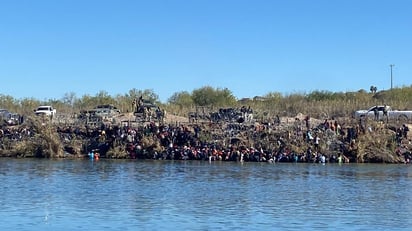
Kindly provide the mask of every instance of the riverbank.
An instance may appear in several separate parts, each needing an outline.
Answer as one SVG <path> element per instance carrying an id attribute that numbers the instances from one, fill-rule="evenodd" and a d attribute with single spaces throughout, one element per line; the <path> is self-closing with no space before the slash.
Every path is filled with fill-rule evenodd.
<path id="1" fill-rule="evenodd" d="M 155 122 L 146 122 L 130 124 L 102 124 L 102 126 L 91 128 L 83 125 L 79 126 L 55 124 L 42 121 L 35 117 L 27 119 L 23 124 L 16 126 L 2 127 L 0 139 L 1 143 L 0 156 L 27 158 L 33 157 L 42 158 L 89 158 L 89 154 L 93 153 L 102 158 L 180 160 L 237 161 L 277 162 L 336 162 L 341 161 L 363 163 L 410 163 L 412 146 L 410 137 L 403 124 L 391 123 L 385 123 L 369 120 L 357 121 L 350 118 L 338 118 L 331 120 L 321 120 L 300 115 L 293 118 L 281 117 L 277 120 L 261 122 L 256 121 L 237 123 L 200 121 L 189 123 L 171 115 L 163 123 Z"/>

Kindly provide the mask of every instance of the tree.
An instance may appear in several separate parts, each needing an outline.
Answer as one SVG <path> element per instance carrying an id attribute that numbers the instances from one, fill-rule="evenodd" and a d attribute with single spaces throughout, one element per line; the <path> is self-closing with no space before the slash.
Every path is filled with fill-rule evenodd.
<path id="1" fill-rule="evenodd" d="M 19 113 L 27 115 L 33 114 L 33 110 L 34 110 L 38 107 L 40 103 L 39 100 L 32 98 L 23 98 L 20 103 L 21 107 L 21 111 Z"/>
<path id="2" fill-rule="evenodd" d="M 168 103 L 171 104 L 177 105 L 181 107 L 189 107 L 194 104 L 192 97 L 192 96 L 189 92 L 185 91 L 180 91 L 182 92 L 177 92 L 172 95 L 168 100 Z"/>
<path id="3" fill-rule="evenodd" d="M 236 102 L 236 98 L 235 98 L 230 90 L 226 88 L 222 89 L 218 88 L 214 89 L 214 88 L 210 86 L 206 86 L 201 88 L 193 90 L 192 95 L 192 99 L 194 103 L 198 106 L 208 106 L 210 105 L 215 106 L 219 106 L 232 105 Z"/>
<path id="4" fill-rule="evenodd" d="M 153 89 L 137 90 L 139 89 L 134 88 L 130 90 L 129 91 L 128 98 L 129 96 L 131 101 L 130 103 L 135 99 L 139 97 L 141 97 L 145 100 L 149 101 L 153 103 L 160 103 L 158 94 L 155 93 Z"/>
<path id="5" fill-rule="evenodd" d="M 372 85 L 370 88 L 371 93 L 375 94 L 377 91 L 377 87 Z"/>
<path id="6" fill-rule="evenodd" d="M 96 105 L 113 104 L 115 103 L 114 99 L 110 96 L 108 92 L 106 91 L 100 90 L 102 91 L 98 92 L 94 98 L 94 100 L 96 103 Z"/>
<path id="7" fill-rule="evenodd" d="M 68 92 L 70 93 L 65 93 L 62 99 L 61 98 L 61 103 L 63 104 L 67 111 L 72 113 L 74 108 L 74 105 L 77 99 L 76 94 L 73 92 Z"/>
<path id="8" fill-rule="evenodd" d="M 158 94 L 155 93 L 153 89 L 146 89 L 142 91 L 140 91 L 140 95 L 143 96 L 143 99 L 147 100 L 153 103 L 157 103 L 156 104 L 160 103 Z"/>
<path id="9" fill-rule="evenodd" d="M 204 106 L 213 105 L 216 103 L 215 100 L 215 91 L 212 87 L 208 86 L 206 86 L 201 88 L 193 90 L 192 93 L 192 99 L 197 106 Z"/>
<path id="10" fill-rule="evenodd" d="M 119 94 L 115 96 L 114 99 L 116 103 L 114 106 L 116 106 L 122 112 L 133 112 L 132 101 L 127 95 L 128 94 L 124 95 Z"/>
<path id="11" fill-rule="evenodd" d="M 83 110 L 89 109 L 97 105 L 95 104 L 94 99 L 92 96 L 85 94 L 87 95 L 83 95 L 80 99 L 76 100 L 74 104 L 76 108 L 78 108 L 80 111 Z"/>
<path id="12" fill-rule="evenodd" d="M 223 105 L 229 106 L 234 105 L 236 102 L 237 101 L 235 96 L 233 94 L 228 88 L 223 88 L 225 89 L 216 89 L 217 104 L 221 106 L 225 106 Z"/>
<path id="13" fill-rule="evenodd" d="M 18 102 L 16 99 L 9 95 L 6 95 L 0 94 L 0 108 L 4 108 L 12 111 L 16 111 L 17 110 Z"/>
<path id="14" fill-rule="evenodd" d="M 77 98 L 76 95 L 76 93 L 72 92 L 68 92 L 70 93 L 65 93 L 62 99 L 63 103 L 68 105 L 69 106 L 73 107 L 74 104 Z"/>

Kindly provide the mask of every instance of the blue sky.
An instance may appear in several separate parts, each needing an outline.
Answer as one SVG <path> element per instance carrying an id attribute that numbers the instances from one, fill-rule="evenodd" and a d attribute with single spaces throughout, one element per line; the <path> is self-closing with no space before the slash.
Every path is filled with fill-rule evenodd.
<path id="1" fill-rule="evenodd" d="M 389 64 L 393 64 L 393 86 L 399 87 L 412 85 L 412 1 L 406 0 L 239 0 L 152 0 L 148 1 L 104 0 L 0 0 L 0 93 L 18 98 L 61 99 L 65 93 L 73 92 L 79 97 L 105 91 L 112 95 L 125 94 L 134 88 L 139 90 L 152 89 L 164 103 L 175 92 L 194 90 L 206 86 L 230 89 L 237 98 L 252 97 L 278 91 L 284 94 L 307 93 L 316 90 L 339 92 L 356 91 L 360 89 L 369 90 L 371 85 L 377 86 L 378 90 L 389 89 L 391 80 Z"/>

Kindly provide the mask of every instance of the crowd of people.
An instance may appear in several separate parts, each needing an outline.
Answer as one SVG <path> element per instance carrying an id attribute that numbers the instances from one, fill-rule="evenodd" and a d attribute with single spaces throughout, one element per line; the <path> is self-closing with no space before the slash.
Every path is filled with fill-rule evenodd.
<path id="1" fill-rule="evenodd" d="M 322 154 L 319 145 L 319 135 L 315 135 L 314 141 L 307 137 L 308 148 L 306 152 L 298 153 L 291 150 L 287 143 L 287 138 L 280 136 L 273 136 L 277 138 L 272 145 L 260 143 L 258 147 L 250 146 L 246 143 L 239 140 L 230 138 L 239 131 L 233 131 L 233 127 L 228 126 L 215 133 L 220 135 L 209 140 L 201 139 L 202 133 L 207 132 L 204 127 L 197 125 L 190 126 L 186 125 L 178 125 L 174 126 L 166 125 L 159 125 L 155 123 L 150 123 L 143 127 L 137 128 L 112 126 L 106 127 L 101 127 L 98 131 L 94 130 L 88 136 L 96 139 L 97 147 L 92 148 L 99 151 L 101 156 L 106 156 L 107 150 L 113 148 L 122 144 L 126 144 L 126 150 L 130 158 L 170 160 L 197 160 L 220 161 L 242 161 L 265 162 L 314 162 L 318 163 L 333 162 L 341 162 L 345 161 L 343 155 L 330 155 Z M 244 126 L 242 131 L 248 134 L 251 139 L 259 138 L 261 134 L 267 134 L 270 125 L 264 126 Z M 151 140 L 151 146 L 145 145 L 145 140 Z"/>
<path id="2" fill-rule="evenodd" d="M 197 160 L 220 161 L 287 162 L 304 162 L 319 163 L 334 162 L 338 163 L 347 162 L 356 162 L 356 141 L 359 135 L 366 131 L 361 129 L 361 124 L 342 127 L 338 120 L 325 120 L 321 122 L 315 122 L 308 116 L 302 119 L 296 117 L 293 121 L 283 120 L 276 116 L 271 121 L 248 123 L 179 123 L 167 124 L 156 121 L 143 123 L 137 126 L 103 124 L 97 127 L 56 126 L 56 131 L 63 143 L 69 144 L 71 140 L 76 139 L 81 140 L 83 144 L 82 153 L 86 156 L 92 152 L 99 153 L 100 157 L 113 158 L 111 150 L 120 150 L 120 147 L 124 147 L 124 155 L 117 155 L 117 158 L 129 158 L 167 160 Z M 15 127 L 0 127 L 0 150 L 12 148 L 12 143 L 36 136 L 35 131 L 27 125 L 23 124 Z M 400 156 L 404 157 L 405 163 L 410 163 L 412 157 L 409 147 L 401 145 L 408 140 L 408 128 L 405 124 L 396 133 L 396 141 L 399 145 L 396 153 Z"/>
<path id="3" fill-rule="evenodd" d="M 104 156 L 110 149 L 120 145 L 125 145 L 128 158 L 171 160 L 193 160 L 226 161 L 280 162 L 309 162 L 313 163 L 340 162 L 356 162 L 356 139 L 363 132 L 359 125 L 342 128 L 337 120 L 311 124 L 309 116 L 301 120 L 297 118 L 293 123 L 282 122 L 277 115 L 271 123 L 264 123 L 242 124 L 236 123 L 220 124 L 216 123 L 196 124 L 177 124 L 169 125 L 152 122 L 140 127 L 116 126 L 100 127 L 98 131 L 94 130 L 90 138 L 95 138 L 100 153 Z M 410 151 L 407 149 L 397 153 L 405 157 L 405 163 L 411 160 Z M 407 134 L 403 133 L 403 140 L 407 139 Z M 297 152 L 296 147 L 303 147 Z"/>

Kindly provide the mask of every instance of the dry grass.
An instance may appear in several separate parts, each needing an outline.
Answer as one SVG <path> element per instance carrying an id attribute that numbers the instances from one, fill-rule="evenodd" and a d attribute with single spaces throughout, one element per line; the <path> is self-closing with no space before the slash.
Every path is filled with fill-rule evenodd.
<path id="1" fill-rule="evenodd" d="M 113 148 L 109 149 L 107 153 L 106 152 L 106 156 L 107 158 L 116 159 L 122 159 L 129 158 L 130 155 L 129 154 L 126 150 L 126 145 L 118 145 L 120 146 L 116 146 Z"/>
<path id="2" fill-rule="evenodd" d="M 33 155 L 36 157 L 55 158 L 59 158 L 64 157 L 64 147 L 58 134 L 55 127 L 49 121 L 45 121 L 40 118 L 35 118 L 33 117 L 27 122 L 30 127 L 35 131 L 35 135 L 33 139 L 22 142 L 21 143 L 17 150 L 21 155 Z"/>

